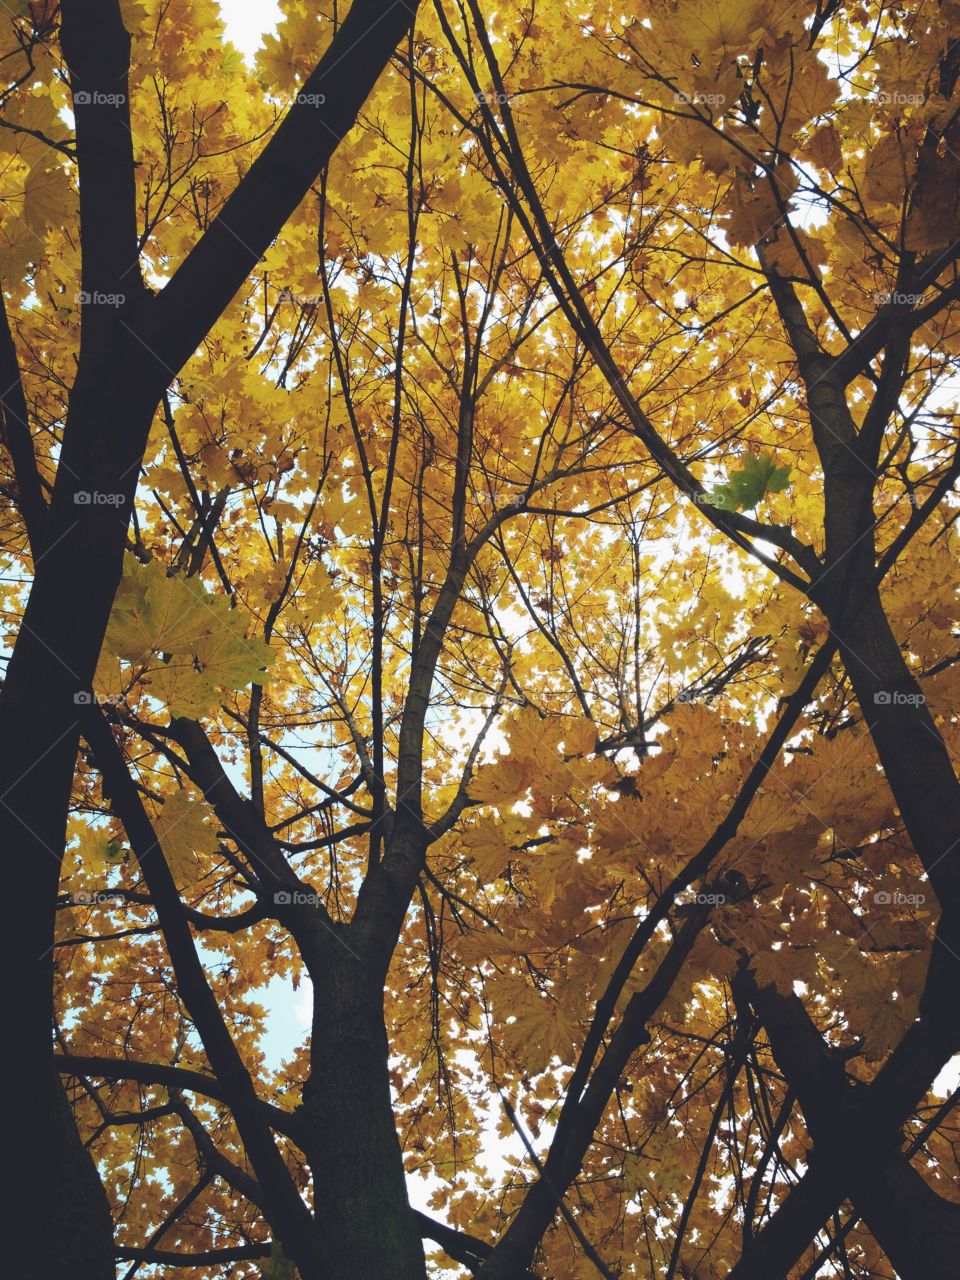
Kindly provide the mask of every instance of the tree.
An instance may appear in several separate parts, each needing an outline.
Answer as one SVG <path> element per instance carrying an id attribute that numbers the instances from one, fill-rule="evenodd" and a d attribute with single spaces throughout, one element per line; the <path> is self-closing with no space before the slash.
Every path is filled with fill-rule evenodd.
<path id="1" fill-rule="evenodd" d="M 15 859 L 20 953 L 28 956 L 25 980 L 16 987 L 11 1014 L 20 1038 L 13 1085 L 30 1102 L 14 1146 L 27 1155 L 22 1185 L 28 1207 L 47 1197 L 55 1221 L 17 1260 L 21 1274 L 113 1273 L 107 1208 L 62 1104 L 50 1039 L 55 908 L 83 701 L 88 695 L 120 573 L 128 523 L 154 412 L 167 386 L 209 333 L 250 271 L 327 162 L 412 18 L 413 8 L 361 0 L 340 25 L 313 24 L 318 62 L 260 155 L 250 165 L 246 110 L 228 123 L 215 96 L 217 77 L 223 92 L 232 73 L 206 5 L 195 16 L 209 34 L 191 58 L 182 45 L 186 32 L 169 5 L 148 7 L 103 0 L 82 4 L 19 4 L 6 26 L 7 252 L 3 279 L 18 298 L 43 297 L 30 336 L 53 354 L 38 406 L 47 456 L 38 459 L 32 445 L 30 407 L 9 325 L 5 323 L 4 431 L 19 511 L 33 575 L 0 700 L 2 829 L 4 846 Z M 177 81 L 187 71 L 205 82 L 197 98 L 180 100 Z M 131 96 L 142 111 L 149 90 L 160 97 L 156 113 L 131 111 Z M 73 108 L 75 140 L 68 139 L 60 115 Z M 131 35 L 139 46 L 135 79 L 130 76 Z M 281 1164 L 272 1142 L 264 1141 L 264 1159 Z M 207 167 L 207 147 L 221 164 Z"/>
<path id="2" fill-rule="evenodd" d="M 51 948 L 14 1007 L 29 1032 L 18 1068 L 32 1196 L 52 1155 L 91 1222 L 89 1274 L 112 1274 L 112 1258 L 157 1274 L 330 1276 L 651 1277 L 950 1276 L 959 1226 L 953 1102 L 937 1079 L 958 1051 L 958 911 L 956 436 L 956 36 L 953 10 L 702 4 L 483 11 L 472 1 L 413 14 L 355 5 L 339 30 L 292 2 L 250 73 L 224 45 L 207 7 L 123 9 L 134 38 L 131 85 L 107 103 L 126 46 L 114 5 L 96 6 L 98 29 L 64 7 L 62 45 L 73 79 L 80 222 L 68 205 L 74 149 L 59 118 L 55 17 L 32 6 L 10 24 L 29 74 L 9 94 L 8 326 L 5 383 L 7 607 L 18 634 L 2 694 L 4 742 L 18 747 L 3 805 L 18 829 L 15 873 L 30 889 L 22 923 Z M 309 996 L 310 1032 L 279 1062 L 269 1033 L 271 1005 L 290 987 Z M 43 1106 L 51 1067 L 68 1085 L 58 1112 Z M 516 1154 L 490 1167 L 493 1127 Z M 424 1178 L 431 1212 L 412 1210 L 408 1190 Z M 120 287 L 141 265 L 151 290 Z M 248 174 L 246 151 L 270 134 Z"/>

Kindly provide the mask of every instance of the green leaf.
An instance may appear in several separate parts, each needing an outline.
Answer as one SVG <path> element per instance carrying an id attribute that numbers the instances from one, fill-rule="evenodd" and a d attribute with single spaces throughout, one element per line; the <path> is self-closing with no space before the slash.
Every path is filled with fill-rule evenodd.
<path id="1" fill-rule="evenodd" d="M 128 554 L 105 639 L 105 650 L 129 662 L 141 661 L 154 653 L 178 654 L 191 652 L 197 638 L 206 634 L 215 624 L 215 602 L 210 599 L 197 579 L 187 580 L 168 575 L 165 567 L 159 559 L 142 566 Z"/>
<path id="2" fill-rule="evenodd" d="M 295 1265 L 285 1256 L 279 1243 L 274 1241 L 271 1247 L 271 1254 L 269 1259 L 258 1266 L 262 1280 L 295 1280 L 296 1272 Z"/>
<path id="3" fill-rule="evenodd" d="M 142 566 L 129 555 L 106 634 L 96 687 L 109 684 L 107 664 L 113 658 L 138 667 L 138 677 L 152 696 L 165 703 L 173 715 L 196 717 L 209 713 L 221 702 L 223 691 L 238 691 L 252 683 L 263 684 L 273 655 L 267 643 L 244 634 L 244 616 L 223 598 L 207 591 L 199 579 L 169 575 L 159 559 Z"/>
<path id="4" fill-rule="evenodd" d="M 164 802 L 154 822 L 156 834 L 171 871 L 178 885 L 193 883 L 201 871 L 200 855 L 214 853 L 219 848 L 215 827 L 210 820 L 212 813 L 205 801 L 195 799 L 186 791 L 180 790 Z"/>
<path id="5" fill-rule="evenodd" d="M 224 49 L 220 62 L 220 69 L 224 74 L 232 76 L 242 67 L 243 58 L 239 50 L 234 45 L 227 45 Z"/>
<path id="6" fill-rule="evenodd" d="M 707 493 L 712 505 L 722 510 L 739 511 L 753 509 L 769 493 L 783 492 L 790 486 L 790 465 L 778 466 L 772 454 L 757 455 L 749 454 L 744 457 L 742 466 L 739 470 L 732 472 L 726 484 L 718 485 Z"/>

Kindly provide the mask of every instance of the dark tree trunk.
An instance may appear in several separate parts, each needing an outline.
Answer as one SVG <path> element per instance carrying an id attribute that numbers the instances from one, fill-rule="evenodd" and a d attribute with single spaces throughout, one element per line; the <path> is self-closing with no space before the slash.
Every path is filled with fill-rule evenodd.
<path id="1" fill-rule="evenodd" d="M 112 392 L 87 400 L 81 387 L 74 395 L 60 467 L 72 482 L 59 484 L 47 521 L 45 547 L 0 698 L 0 741 L 5 745 L 0 766 L 0 839 L 17 882 L 16 910 L 10 919 L 18 946 L 8 965 L 17 979 L 8 985 L 6 1016 L 17 1034 L 17 1051 L 11 1061 L 13 1094 L 24 1106 L 13 1109 L 11 1144 L 22 1164 L 7 1192 L 15 1220 L 29 1220 L 35 1205 L 60 1204 L 42 1234 L 46 1245 L 80 1268 L 79 1246 L 91 1244 L 104 1201 L 102 1188 L 89 1200 L 97 1179 L 92 1162 L 80 1145 L 54 1071 L 52 1042 L 55 908 L 65 845 L 67 812 L 79 737 L 79 699 L 89 698 L 100 647 L 121 570 L 125 526 L 138 476 L 139 450 L 146 438 L 153 407 L 137 392 L 134 353 L 117 351 L 128 367 L 122 379 L 111 369 Z M 109 1217 L 96 1256 L 85 1263 L 91 1275 L 113 1274 Z M 120 495 L 117 505 L 75 502 L 75 495 L 96 492 Z M 11 1273 L 29 1275 L 34 1241 L 22 1241 L 23 1255 Z M 57 1241 L 56 1223 L 87 1222 L 81 1234 Z M 72 1173 L 65 1177 L 59 1163 L 65 1159 Z"/>
<path id="2" fill-rule="evenodd" d="M 49 1161 L 46 1183 L 41 1188 L 42 1199 L 35 1204 L 32 1217 L 18 1220 L 18 1229 L 11 1230 L 9 1244 L 17 1261 L 14 1267 L 8 1254 L 9 1275 L 25 1280 L 115 1280 L 116 1271 L 113 1252 L 113 1224 L 109 1204 L 93 1161 L 81 1142 L 59 1079 L 51 1075 L 41 1088 L 34 1081 L 34 1095 L 39 1101 L 46 1094 L 47 1105 L 42 1116 L 37 1116 L 32 1138 Z M 11 1184 L 20 1178 L 20 1148 L 16 1156 L 16 1168 L 9 1166 Z M 22 1231 L 22 1223 L 36 1223 L 36 1230 Z M 18 1234 L 26 1237 L 21 1245 L 14 1242 Z"/>
<path id="3" fill-rule="evenodd" d="M 304 1124 L 308 1158 L 315 1182 L 315 1213 L 330 1274 L 357 1280 L 414 1280 L 425 1275 L 424 1255 L 417 1222 L 409 1206 L 400 1147 L 390 1093 L 387 1038 L 380 990 L 363 979 L 361 963 L 349 948 L 350 940 L 344 935 L 343 946 L 332 940 L 322 986 L 316 990 L 311 1055 L 312 1071 L 297 1115 Z"/>

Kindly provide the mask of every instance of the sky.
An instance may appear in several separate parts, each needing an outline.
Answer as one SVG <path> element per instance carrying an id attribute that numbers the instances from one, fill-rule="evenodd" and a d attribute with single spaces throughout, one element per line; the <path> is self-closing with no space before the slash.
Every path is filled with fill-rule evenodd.
<path id="1" fill-rule="evenodd" d="M 274 31 L 281 14 L 278 0 L 218 0 L 228 37 L 247 58 L 251 59 L 260 45 L 263 34 Z"/>

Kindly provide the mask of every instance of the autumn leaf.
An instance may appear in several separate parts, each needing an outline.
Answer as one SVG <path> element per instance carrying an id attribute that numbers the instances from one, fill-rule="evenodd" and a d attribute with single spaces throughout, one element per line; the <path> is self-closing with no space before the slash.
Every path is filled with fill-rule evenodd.
<path id="1" fill-rule="evenodd" d="M 516 800 L 520 799 L 527 789 L 530 779 L 530 773 L 527 766 L 509 756 L 499 761 L 481 766 L 469 787 L 470 797 L 477 801 L 498 806 L 505 806 Z"/>
<path id="2" fill-rule="evenodd" d="M 538 996 L 532 991 L 522 1005 L 516 1010 L 512 1020 L 504 1028 L 505 1037 L 519 1057 L 526 1071 L 537 1073 L 547 1068 L 554 1056 L 562 1057 L 569 1051 L 573 1030 L 563 1010 L 552 1001 Z"/>
<path id="3" fill-rule="evenodd" d="M 208 604 L 206 593 L 198 582 L 186 582 L 178 577 L 169 575 L 161 561 L 153 560 L 144 566 L 128 556 L 106 637 L 107 650 L 129 662 L 135 662 L 155 653 L 188 653 L 195 638 L 207 634 L 213 619 L 204 614 Z"/>
<path id="4" fill-rule="evenodd" d="M 462 834 L 461 839 L 465 851 L 469 857 L 474 871 L 482 883 L 490 883 L 503 873 L 513 852 L 512 848 L 506 837 L 506 831 L 503 822 L 496 818 L 482 815 L 474 825 Z"/>
<path id="5" fill-rule="evenodd" d="M 201 870 L 201 858 L 218 850 L 218 839 L 209 806 L 201 799 L 195 798 L 185 790 L 179 790 L 169 797 L 160 808 L 154 821 L 157 837 L 174 878 L 180 885 L 188 884 L 197 879 Z"/>
<path id="6" fill-rule="evenodd" d="M 644 1164 L 643 1157 L 635 1153 L 631 1152 L 624 1157 L 622 1165 L 622 1183 L 624 1193 L 630 1200 L 637 1196 L 643 1185 Z"/>
<path id="7" fill-rule="evenodd" d="M 568 721 L 564 728 L 564 746 L 567 753 L 574 756 L 591 754 L 597 745 L 597 732 L 596 727 L 592 720 L 582 717 L 572 721 Z"/>
<path id="8" fill-rule="evenodd" d="M 833 124 L 828 123 L 818 128 L 804 147 L 804 154 L 814 165 L 832 174 L 838 174 L 843 162 L 842 146 L 838 132 Z"/>
<path id="9" fill-rule="evenodd" d="M 37 235 L 42 235 L 48 227 L 54 226 L 63 218 L 69 194 L 69 183 L 65 172 L 60 165 L 52 163 L 48 156 L 33 165 L 27 178 L 24 190 L 24 219 L 28 227 Z"/>

